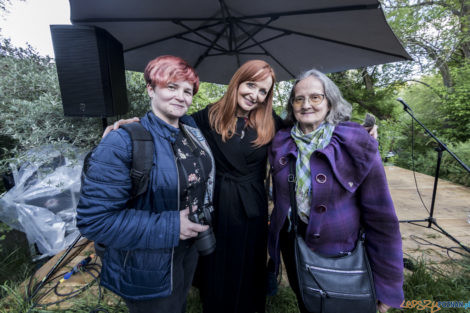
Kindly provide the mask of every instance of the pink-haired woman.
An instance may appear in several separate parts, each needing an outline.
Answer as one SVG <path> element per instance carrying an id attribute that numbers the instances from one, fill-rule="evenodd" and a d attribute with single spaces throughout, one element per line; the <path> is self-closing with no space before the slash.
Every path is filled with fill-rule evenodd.
<path id="1" fill-rule="evenodd" d="M 152 313 L 185 312 L 186 298 L 195 272 L 198 256 L 194 241 L 199 232 L 205 231 L 209 227 L 191 222 L 188 218 L 189 207 L 210 206 L 212 201 L 215 167 L 210 148 L 192 118 L 186 113 L 199 86 L 199 79 L 193 68 L 180 58 L 172 56 L 161 56 L 149 62 L 145 70 L 146 88 L 150 99 L 151 109 L 141 120 L 141 124 L 150 132 L 155 147 L 147 192 L 130 201 L 132 184 L 130 174 L 132 159 L 132 147 L 130 135 L 123 129 L 112 132 L 102 140 L 92 155 L 82 186 L 81 196 L 77 209 L 77 225 L 83 235 L 101 245 L 105 249 L 102 259 L 101 284 L 124 298 L 131 313 Z"/>

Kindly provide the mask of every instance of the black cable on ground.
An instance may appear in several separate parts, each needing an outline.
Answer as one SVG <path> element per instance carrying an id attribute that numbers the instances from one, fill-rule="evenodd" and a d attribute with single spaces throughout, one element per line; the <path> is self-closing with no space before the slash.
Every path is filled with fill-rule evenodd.
<path id="1" fill-rule="evenodd" d="M 79 268 L 93 277 L 93 280 L 85 286 L 78 289 L 67 294 L 62 295 L 57 292 L 58 285 L 59 287 L 60 281 L 47 291 L 42 293 L 38 296 L 40 290 L 44 287 L 46 283 L 50 283 L 59 278 L 64 277 L 64 273 L 51 277 L 54 274 L 65 265 L 63 263 L 68 255 L 70 260 L 74 259 L 82 250 L 77 248 L 71 255 L 70 253 L 74 247 L 76 248 L 87 245 L 89 241 L 85 243 L 75 246 L 81 237 L 80 234 L 75 240 L 42 280 L 31 288 L 32 281 L 37 271 L 32 275 L 28 283 L 27 290 L 27 302 L 31 302 L 33 299 L 35 300 L 27 312 L 31 312 L 35 308 L 48 306 L 66 301 L 76 296 L 91 286 L 95 282 L 98 280 L 100 272 L 101 266 L 97 264 L 95 258 L 95 262 Z M 65 296 L 67 297 L 53 303 L 39 304 L 42 299 L 53 290 L 55 291 L 58 296 Z M 98 287 L 99 295 L 98 304 L 102 297 L 101 286 Z M 105 308 L 100 308 L 101 312 L 104 312 Z M 93 271 L 97 274 L 95 275 L 91 272 Z"/>
<path id="2" fill-rule="evenodd" d="M 447 247 L 433 243 L 430 241 L 421 237 L 415 235 L 411 235 L 410 238 L 420 245 L 425 245 L 434 246 L 446 250 L 446 253 L 450 260 L 456 262 L 457 260 L 450 256 L 449 252 L 452 252 L 457 254 L 461 256 L 468 256 L 468 254 L 466 254 L 456 251 L 456 249 L 463 249 L 460 247 L 455 247 L 457 246 L 451 247 Z M 439 232 L 439 230 L 434 228 L 431 228 L 434 230 Z"/>
<path id="3" fill-rule="evenodd" d="M 61 293 L 57 290 L 60 285 L 60 281 L 48 290 L 40 295 L 38 299 L 36 299 L 36 303 L 32 306 L 28 312 L 37 307 L 43 308 L 61 303 L 71 299 L 77 296 L 90 287 L 96 282 L 98 281 L 101 267 L 95 263 L 83 267 L 82 270 L 86 273 L 93 277 L 93 280 L 84 286 L 70 292 L 66 293 Z M 55 294 L 60 297 L 65 297 L 62 299 L 54 302 L 44 303 L 39 303 L 43 298 L 51 292 L 53 290 Z M 103 296 L 102 295 L 101 286 L 98 286 L 98 304 Z M 102 311 L 97 312 L 107 312 L 103 307 L 97 307 Z M 62 277 L 65 275 L 58 275 L 53 279 L 57 279 Z M 95 271 L 95 274 L 91 273 Z M 53 280 L 48 281 L 52 282 Z"/>
<path id="4" fill-rule="evenodd" d="M 38 283 L 34 286 L 32 292 L 30 288 L 32 280 L 37 271 L 32 275 L 30 280 L 28 284 L 27 294 L 28 300 L 27 298 L 27 302 L 32 301 L 32 300 L 42 287 L 54 273 L 56 273 L 59 268 L 60 264 L 64 261 L 68 254 L 69 254 L 81 237 L 80 233 L 75 240 L 73 242 L 67 249 L 65 252 L 54 265 L 44 278 Z"/>

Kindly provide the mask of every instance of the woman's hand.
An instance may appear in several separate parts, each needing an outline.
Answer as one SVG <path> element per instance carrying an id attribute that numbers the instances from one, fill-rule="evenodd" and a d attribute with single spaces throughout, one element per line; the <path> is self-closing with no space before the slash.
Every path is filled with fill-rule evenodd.
<path id="1" fill-rule="evenodd" d="M 391 307 L 386 304 L 379 301 L 378 300 L 377 307 L 377 308 L 380 313 L 384 313 L 388 311 Z"/>
<path id="2" fill-rule="evenodd" d="M 189 209 L 185 209 L 185 210 L 180 211 L 180 238 L 181 240 L 185 240 L 197 236 L 199 232 L 201 232 L 205 231 L 210 227 L 207 225 L 203 225 L 190 221 L 188 217 L 189 213 Z"/>
<path id="3" fill-rule="evenodd" d="M 365 127 L 366 129 L 373 138 L 377 140 L 378 136 L 378 127 L 379 126 L 375 125 L 371 127 Z"/>
<path id="4" fill-rule="evenodd" d="M 104 132 L 102 136 L 103 139 L 107 134 L 113 130 L 117 130 L 121 125 L 128 124 L 134 122 L 138 122 L 141 120 L 137 117 L 134 117 L 130 119 L 124 119 L 126 120 L 120 119 L 120 120 L 115 122 L 114 124 L 107 127 Z"/>

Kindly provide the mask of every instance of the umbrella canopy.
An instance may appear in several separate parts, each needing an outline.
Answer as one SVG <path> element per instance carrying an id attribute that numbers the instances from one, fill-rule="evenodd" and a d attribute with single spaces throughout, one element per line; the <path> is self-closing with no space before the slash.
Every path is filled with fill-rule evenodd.
<path id="1" fill-rule="evenodd" d="M 411 59 L 386 22 L 383 12 L 377 0 L 268 0 L 89 0 L 70 0 L 72 24 L 97 26 L 105 29 L 123 44 L 125 65 L 128 70 L 143 71 L 148 61 L 160 55 L 168 54 L 180 56 L 194 66 L 203 81 L 219 83 L 227 83 L 237 68 L 247 60 L 262 59 L 272 65 L 279 80 L 291 79 L 301 71 L 314 67 L 324 72 L 334 72 L 365 66 Z"/>

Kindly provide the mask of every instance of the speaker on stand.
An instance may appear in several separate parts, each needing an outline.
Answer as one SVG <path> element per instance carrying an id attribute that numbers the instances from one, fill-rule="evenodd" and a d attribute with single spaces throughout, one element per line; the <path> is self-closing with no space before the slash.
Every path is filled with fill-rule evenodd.
<path id="1" fill-rule="evenodd" d="M 123 52 L 122 44 L 106 31 L 97 27 L 70 25 L 51 25 L 50 27 L 64 112 L 64 116 L 83 117 L 101 117 L 105 125 L 107 117 L 128 113 L 129 107 L 127 96 Z"/>

